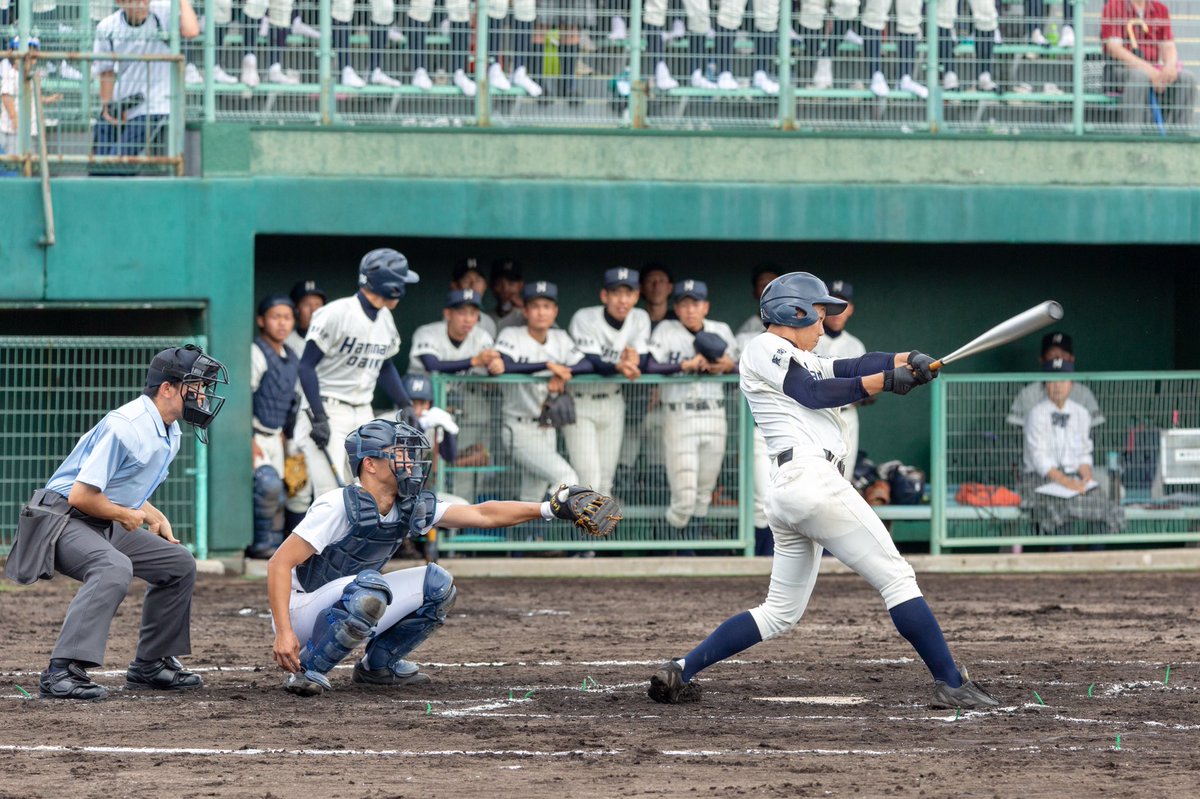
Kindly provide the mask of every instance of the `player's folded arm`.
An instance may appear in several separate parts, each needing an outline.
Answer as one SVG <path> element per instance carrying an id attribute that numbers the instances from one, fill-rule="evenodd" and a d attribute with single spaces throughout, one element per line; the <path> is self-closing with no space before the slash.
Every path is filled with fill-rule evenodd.
<path id="1" fill-rule="evenodd" d="M 833 366 L 835 377 L 839 378 L 860 377 L 891 370 L 896 366 L 896 353 L 878 352 L 870 352 L 854 358 L 841 358 L 834 360 Z"/>
<path id="2" fill-rule="evenodd" d="M 802 405 L 813 410 L 840 407 L 859 401 L 870 396 L 865 388 L 861 377 L 840 377 L 817 379 L 803 366 L 799 362 L 792 360 L 783 382 L 783 392 Z"/>
<path id="3" fill-rule="evenodd" d="M 501 355 L 505 368 L 505 372 L 511 374 L 532 374 L 540 371 L 544 371 L 547 367 L 547 362 L 523 363 L 513 360 L 509 355 L 502 353 Z"/>
<path id="4" fill-rule="evenodd" d="M 472 367 L 472 359 L 468 358 L 459 360 L 447 361 L 442 360 L 431 354 L 421 354 L 418 358 L 427 372 L 434 373 L 434 372 L 455 373 L 464 372 L 468 370 Z"/>

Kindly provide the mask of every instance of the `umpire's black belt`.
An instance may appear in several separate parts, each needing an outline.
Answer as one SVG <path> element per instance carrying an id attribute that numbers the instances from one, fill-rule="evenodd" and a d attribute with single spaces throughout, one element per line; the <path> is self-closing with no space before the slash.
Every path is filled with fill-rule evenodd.
<path id="1" fill-rule="evenodd" d="M 834 464 L 840 473 L 844 476 L 845 472 L 845 464 L 844 460 L 837 460 L 832 452 L 828 450 L 823 450 L 823 457 L 828 461 Z M 794 452 L 791 447 L 779 453 L 775 458 L 776 464 L 779 468 L 792 460 L 794 456 Z"/>
<path id="2" fill-rule="evenodd" d="M 724 400 L 700 400 L 675 403 L 667 403 L 667 409 L 673 412 L 682 410 L 695 411 L 700 411 L 715 410 L 723 408 L 724 404 Z"/>

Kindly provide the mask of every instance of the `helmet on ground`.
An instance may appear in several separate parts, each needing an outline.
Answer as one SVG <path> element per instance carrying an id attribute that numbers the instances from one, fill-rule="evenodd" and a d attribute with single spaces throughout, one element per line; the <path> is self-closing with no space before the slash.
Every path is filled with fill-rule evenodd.
<path id="1" fill-rule="evenodd" d="M 207 429 L 223 405 L 225 398 L 214 393 L 216 385 L 229 383 L 226 367 L 195 344 L 188 344 L 184 346 L 165 349 L 156 355 L 147 370 L 146 391 L 152 396 L 163 382 L 180 383 L 184 399 L 182 420 L 193 427 L 198 439 L 207 444 Z"/>
<path id="2" fill-rule="evenodd" d="M 369 457 L 389 460 L 397 481 L 397 494 L 402 498 L 416 496 L 423 489 L 429 474 L 431 461 L 428 457 L 430 446 L 428 438 L 419 430 L 407 424 L 376 419 L 361 426 L 346 437 L 345 446 L 353 474 L 358 477 L 362 461 Z"/>
<path id="3" fill-rule="evenodd" d="M 825 305 L 827 317 L 840 314 L 847 308 L 847 302 L 832 296 L 824 282 L 812 274 L 805 272 L 792 272 L 774 279 L 764 290 L 760 299 L 760 317 L 764 325 L 776 324 L 800 328 L 811 326 L 819 320 L 814 305 L 821 304 Z"/>
<path id="4" fill-rule="evenodd" d="M 416 284 L 419 280 L 419 275 L 410 269 L 406 257 L 393 249 L 384 248 L 371 251 L 364 255 L 360 263 L 359 285 L 388 300 L 403 298 L 408 284 Z"/>

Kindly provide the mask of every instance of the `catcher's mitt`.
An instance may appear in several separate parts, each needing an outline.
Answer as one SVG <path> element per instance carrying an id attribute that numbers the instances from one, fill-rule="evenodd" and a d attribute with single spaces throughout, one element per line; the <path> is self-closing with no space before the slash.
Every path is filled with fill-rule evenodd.
<path id="1" fill-rule="evenodd" d="M 564 484 L 550 497 L 550 507 L 556 517 L 571 522 L 588 534 L 597 537 L 607 537 L 615 530 L 619 521 L 623 518 L 619 503 L 611 497 L 582 486 L 574 485 L 569 487 Z"/>
<path id="2" fill-rule="evenodd" d="M 694 350 L 711 362 L 716 362 L 724 355 L 727 349 L 727 343 L 722 337 L 715 333 L 708 331 L 702 331 L 694 335 Z"/>
<path id="3" fill-rule="evenodd" d="M 573 398 L 570 394 L 565 393 L 549 394 L 543 405 L 538 421 L 540 426 L 558 428 L 576 423 L 576 410 Z"/>
<path id="4" fill-rule="evenodd" d="M 288 498 L 293 497 L 308 483 L 308 474 L 304 454 L 297 453 L 286 457 L 284 463 L 284 471 L 283 478 Z"/>

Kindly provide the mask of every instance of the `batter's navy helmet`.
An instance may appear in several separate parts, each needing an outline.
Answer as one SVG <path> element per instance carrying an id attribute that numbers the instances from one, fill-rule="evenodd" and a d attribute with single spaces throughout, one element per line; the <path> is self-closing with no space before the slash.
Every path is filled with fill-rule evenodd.
<path id="1" fill-rule="evenodd" d="M 764 290 L 760 299 L 760 317 L 764 325 L 776 324 L 801 328 L 811 326 L 819 320 L 813 305 L 824 303 L 827 317 L 840 314 L 847 308 L 847 302 L 831 296 L 825 282 L 808 272 L 792 272 L 776 278 Z"/>
<path id="2" fill-rule="evenodd" d="M 359 285 L 390 301 L 404 296 L 407 284 L 416 284 L 419 280 L 419 275 L 410 269 L 407 258 L 393 249 L 383 248 L 370 251 L 364 255 L 360 263 Z"/>
<path id="3" fill-rule="evenodd" d="M 430 447 L 429 440 L 421 431 L 407 424 L 376 419 L 362 426 L 346 437 L 345 446 L 353 474 L 357 476 L 363 460 L 367 457 L 389 459 L 397 481 L 398 495 L 403 498 L 417 495 L 423 489 L 428 476 L 431 461 L 427 458 Z"/>

